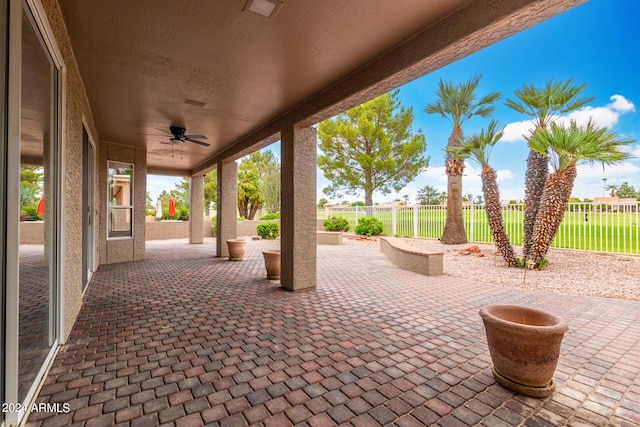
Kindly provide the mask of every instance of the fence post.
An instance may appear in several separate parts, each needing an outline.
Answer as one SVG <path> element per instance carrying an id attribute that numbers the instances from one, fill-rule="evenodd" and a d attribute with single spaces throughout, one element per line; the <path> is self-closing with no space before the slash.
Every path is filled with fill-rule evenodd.
<path id="1" fill-rule="evenodd" d="M 474 242 L 474 234 L 475 220 L 474 222 L 475 214 L 475 204 L 471 204 L 470 207 L 470 212 L 469 241 Z"/>
<path id="2" fill-rule="evenodd" d="M 391 220 L 392 224 L 392 235 L 395 236 L 397 235 L 397 207 L 396 205 L 392 205 L 392 216 Z"/>
<path id="3" fill-rule="evenodd" d="M 356 205 L 355 208 L 355 223 L 357 227 L 358 225 L 358 205 Z"/>
<path id="4" fill-rule="evenodd" d="M 419 228 L 419 217 L 418 206 L 414 204 L 413 209 L 413 218 L 414 238 L 418 240 Z"/>

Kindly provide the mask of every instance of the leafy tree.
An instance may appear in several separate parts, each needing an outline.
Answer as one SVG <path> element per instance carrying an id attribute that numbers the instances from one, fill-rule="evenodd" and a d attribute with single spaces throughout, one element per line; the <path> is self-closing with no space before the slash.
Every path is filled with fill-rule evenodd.
<path id="1" fill-rule="evenodd" d="M 640 197 L 640 194 L 636 191 L 634 187 L 630 185 L 626 182 L 624 182 L 617 188 L 616 192 L 616 196 L 622 198 L 636 198 Z"/>
<path id="2" fill-rule="evenodd" d="M 319 208 L 323 208 L 325 204 L 329 203 L 327 202 L 329 201 L 325 198 L 321 198 L 318 200 L 317 207 Z"/>
<path id="3" fill-rule="evenodd" d="M 426 186 L 419 190 L 416 199 L 417 203 L 421 205 L 439 205 L 441 200 L 441 195 L 436 188 L 429 185 Z"/>
<path id="4" fill-rule="evenodd" d="M 548 81 L 543 87 L 536 87 L 532 83 L 514 91 L 517 100 L 507 99 L 505 105 L 526 116 L 534 122 L 533 132 L 538 129 L 545 129 L 561 115 L 576 110 L 594 99 L 578 97 L 584 88 L 585 84 L 578 86 L 572 84 L 572 79 L 563 82 Z M 525 174 L 525 204 L 524 229 L 523 256 L 527 259 L 531 248 L 533 235 L 533 229 L 538 215 L 541 198 L 545 183 L 549 173 L 547 152 L 540 152 L 531 148 L 527 160 L 527 166 Z M 527 140 L 531 146 L 531 136 L 527 137 Z"/>
<path id="5" fill-rule="evenodd" d="M 482 190 L 485 198 L 485 209 L 489 226 L 495 244 L 509 267 L 517 265 L 515 253 L 506 233 L 504 226 L 499 189 L 497 182 L 497 173 L 488 163 L 491 150 L 502 137 L 504 132 L 496 130 L 497 122 L 492 120 L 485 132 L 484 128 L 479 135 L 475 135 L 468 139 L 458 146 L 447 149 L 457 158 L 470 158 L 478 163 L 481 167 Z"/>
<path id="6" fill-rule="evenodd" d="M 217 171 L 214 170 L 207 173 L 204 177 L 204 202 L 205 212 L 211 205 L 211 203 L 216 203 L 217 199 Z"/>
<path id="7" fill-rule="evenodd" d="M 573 120 L 567 128 L 552 123 L 549 129 L 539 128 L 535 131 L 530 141 L 530 147 L 539 153 L 550 153 L 550 161 L 553 171 L 546 180 L 540 202 L 538 215 L 534 226 L 532 243 L 528 258 L 533 261 L 536 267 L 543 265 L 546 254 L 564 216 L 565 211 L 577 173 L 577 162 L 599 162 L 605 165 L 611 165 L 630 157 L 624 148 L 633 141 L 620 140 L 615 133 L 611 132 L 605 127 L 599 127 L 590 121 L 586 126 L 580 127 Z"/>
<path id="8" fill-rule="evenodd" d="M 36 166 L 20 166 L 20 201 L 21 213 L 26 208 L 37 203 L 43 190 L 42 184 L 43 180 L 43 168 Z"/>
<path id="9" fill-rule="evenodd" d="M 379 191 L 384 194 L 400 190 L 428 166 L 428 158 L 423 155 L 426 148 L 425 137 L 419 129 L 417 133 L 412 132 L 413 113 L 412 108 L 404 108 L 398 99 L 399 90 L 395 90 L 340 114 L 335 118 L 321 122 L 318 127 L 319 147 L 322 153 L 318 158 L 318 165 L 331 184 L 324 189 L 325 194 L 340 197 L 343 190 L 348 194 L 357 194 L 358 190 L 364 190 L 366 206 L 373 206 L 373 191 Z"/>
<path id="10" fill-rule="evenodd" d="M 264 206 L 269 213 L 280 212 L 280 165 L 277 159 L 272 152 L 269 150 L 262 152 L 258 151 L 254 152 L 242 159 L 238 169 L 238 178 L 239 182 L 238 193 L 238 205 L 241 215 L 248 219 L 253 219 L 258 209 Z"/>
<path id="11" fill-rule="evenodd" d="M 478 195 L 474 201 L 475 204 L 482 204 L 484 203 L 484 199 L 482 195 Z"/>
<path id="12" fill-rule="evenodd" d="M 488 117 L 494 110 L 493 104 L 501 95 L 497 92 L 492 92 L 478 99 L 476 92 L 482 76 L 476 75 L 465 82 L 458 84 L 441 80 L 436 91 L 437 100 L 426 105 L 424 111 L 429 114 L 437 114 L 449 121 L 453 127 L 452 132 L 448 140 L 447 148 L 453 148 L 460 145 L 464 138 L 461 126 L 468 119 L 475 116 Z M 453 153 L 447 152 L 445 167 L 448 181 L 447 188 L 447 210 L 445 227 L 440 241 L 445 244 L 457 244 L 466 243 L 467 239 L 464 224 L 462 205 L 462 176 L 464 168 L 464 160 L 456 159 Z"/>
<path id="13" fill-rule="evenodd" d="M 263 201 L 259 178 L 256 172 L 250 169 L 242 168 L 242 162 L 238 172 L 238 203 L 239 215 L 244 218 L 251 220 L 253 220 L 258 209 L 262 207 Z"/>
<path id="14" fill-rule="evenodd" d="M 615 197 L 616 196 L 616 192 L 619 186 L 615 184 L 611 184 L 607 186 L 606 189 L 610 191 L 610 195 L 611 197 Z"/>

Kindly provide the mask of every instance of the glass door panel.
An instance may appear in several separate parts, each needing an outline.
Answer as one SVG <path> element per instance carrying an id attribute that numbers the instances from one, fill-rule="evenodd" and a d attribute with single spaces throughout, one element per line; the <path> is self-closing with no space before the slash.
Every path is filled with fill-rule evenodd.
<path id="1" fill-rule="evenodd" d="M 19 252 L 19 289 L 18 402 L 25 402 L 30 390 L 39 379 L 38 375 L 55 341 L 56 274 L 58 258 L 57 253 L 57 171 L 57 69 L 29 11 L 24 10 L 22 22 L 22 57 L 20 165 L 20 230 L 21 234 Z"/>

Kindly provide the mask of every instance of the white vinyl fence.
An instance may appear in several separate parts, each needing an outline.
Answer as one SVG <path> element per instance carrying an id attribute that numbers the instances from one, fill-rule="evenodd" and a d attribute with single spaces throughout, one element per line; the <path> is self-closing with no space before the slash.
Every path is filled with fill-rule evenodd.
<path id="1" fill-rule="evenodd" d="M 551 246 L 558 248 L 618 253 L 640 254 L 640 203 L 613 205 L 585 203 L 570 203 L 565 213 L 564 219 Z M 446 206 L 412 205 L 374 206 L 370 207 L 341 205 L 317 211 L 320 219 L 329 215 L 340 216 L 348 219 L 352 232 L 360 219 L 365 216 L 374 216 L 383 224 L 384 234 L 397 236 L 419 238 L 440 238 L 444 229 L 446 214 Z M 483 205 L 464 206 L 464 218 L 467 237 L 470 242 L 493 243 Z M 503 205 L 503 217 L 507 233 L 512 244 L 522 245 L 523 233 L 522 228 L 524 213 L 524 203 Z"/>

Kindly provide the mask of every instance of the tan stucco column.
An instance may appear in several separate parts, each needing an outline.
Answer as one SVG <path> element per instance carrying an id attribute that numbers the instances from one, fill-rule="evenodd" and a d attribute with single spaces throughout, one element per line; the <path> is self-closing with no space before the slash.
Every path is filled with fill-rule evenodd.
<path id="1" fill-rule="evenodd" d="M 282 130 L 281 137 L 281 280 L 281 286 L 286 289 L 294 291 L 312 288 L 316 288 L 316 206 L 315 202 L 316 194 L 316 129 L 308 127 L 293 127 Z"/>
<path id="2" fill-rule="evenodd" d="M 237 165 L 235 161 L 220 161 L 217 166 L 217 205 L 216 238 L 216 256 L 225 257 L 229 255 L 226 240 L 237 238 Z"/>
<path id="3" fill-rule="evenodd" d="M 203 231 L 204 209 L 204 175 L 191 176 L 190 189 L 189 222 L 189 240 L 190 244 L 203 244 Z"/>

